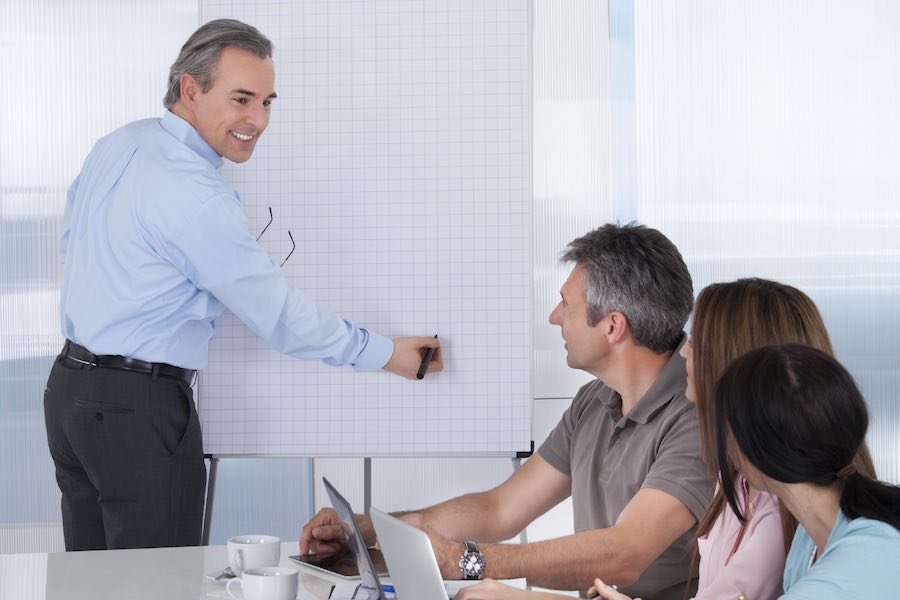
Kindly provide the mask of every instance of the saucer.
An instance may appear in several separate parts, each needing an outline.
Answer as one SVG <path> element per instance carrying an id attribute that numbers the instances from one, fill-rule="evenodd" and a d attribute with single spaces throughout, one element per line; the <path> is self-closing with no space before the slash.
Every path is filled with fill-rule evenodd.
<path id="1" fill-rule="evenodd" d="M 226 581 L 233 578 L 237 577 L 231 570 L 230 566 L 226 566 L 223 570 L 219 571 L 214 571 L 206 574 L 206 578 L 213 581 Z"/>

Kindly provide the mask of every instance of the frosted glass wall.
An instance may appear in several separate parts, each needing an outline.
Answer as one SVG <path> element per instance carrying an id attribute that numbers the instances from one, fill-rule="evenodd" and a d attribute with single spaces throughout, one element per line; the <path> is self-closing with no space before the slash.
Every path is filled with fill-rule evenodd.
<path id="1" fill-rule="evenodd" d="M 160 114 L 168 67 L 184 40 L 197 23 L 196 2 L 183 0 L 84 1 L 78 2 L 19 0 L 0 2 L 0 79 L 10 92 L 7 109 L 0 112 L 0 254 L 0 491 L 0 552 L 61 550 L 62 546 L 59 494 L 47 445 L 43 414 L 43 391 L 52 361 L 63 343 L 59 331 L 58 302 L 59 267 L 57 239 L 67 188 L 95 140 L 126 121 Z"/>
<path id="2" fill-rule="evenodd" d="M 893 2 L 796 1 L 736 2 L 685 0 L 675 3 L 642 0 L 635 3 L 637 194 L 636 218 L 666 232 L 684 253 L 698 291 L 708 283 L 753 275 L 784 281 L 805 290 L 819 305 L 839 356 L 859 382 L 872 412 L 869 441 L 881 477 L 900 481 L 900 202 L 896 196 L 900 181 L 900 79 L 897 74 L 900 69 L 900 4 Z"/>
<path id="3" fill-rule="evenodd" d="M 610 144 L 609 25 L 607 3 L 593 0 L 534 0 L 533 5 L 533 207 L 533 235 L 534 393 L 536 398 L 571 398 L 580 386 L 591 378 L 588 374 L 568 368 L 559 327 L 548 324 L 548 316 L 559 300 L 559 289 L 568 274 L 568 268 L 559 264 L 559 257 L 568 242 L 611 219 L 614 211 L 609 178 Z"/>

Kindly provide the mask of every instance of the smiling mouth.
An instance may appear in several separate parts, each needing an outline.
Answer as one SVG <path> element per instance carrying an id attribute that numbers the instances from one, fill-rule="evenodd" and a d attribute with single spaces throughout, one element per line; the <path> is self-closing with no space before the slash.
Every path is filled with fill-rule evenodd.
<path id="1" fill-rule="evenodd" d="M 244 142 L 249 141 L 255 137 L 252 135 L 244 134 L 231 130 L 230 129 L 230 134 L 237 139 Z"/>

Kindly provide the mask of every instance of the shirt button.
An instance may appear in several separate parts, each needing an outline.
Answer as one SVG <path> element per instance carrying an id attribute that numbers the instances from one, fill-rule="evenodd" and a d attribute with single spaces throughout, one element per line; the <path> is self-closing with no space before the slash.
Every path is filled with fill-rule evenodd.
<path id="1" fill-rule="evenodd" d="M 99 412 L 95 413 L 95 418 L 97 422 L 102 422 L 104 418 L 103 414 L 102 412 Z"/>

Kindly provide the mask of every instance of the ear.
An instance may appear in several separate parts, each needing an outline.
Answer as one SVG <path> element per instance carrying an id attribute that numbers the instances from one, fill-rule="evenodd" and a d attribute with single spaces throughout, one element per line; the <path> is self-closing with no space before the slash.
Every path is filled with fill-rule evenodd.
<path id="1" fill-rule="evenodd" d="M 179 85 L 180 83 L 180 100 L 183 105 L 190 110 L 192 111 L 198 95 L 201 91 L 200 86 L 196 79 L 190 74 L 185 73 L 181 75 Z"/>
<path id="2" fill-rule="evenodd" d="M 618 311 L 612 311 L 608 316 L 605 333 L 610 344 L 620 342 L 630 337 L 630 330 L 627 318 L 624 314 Z"/>

